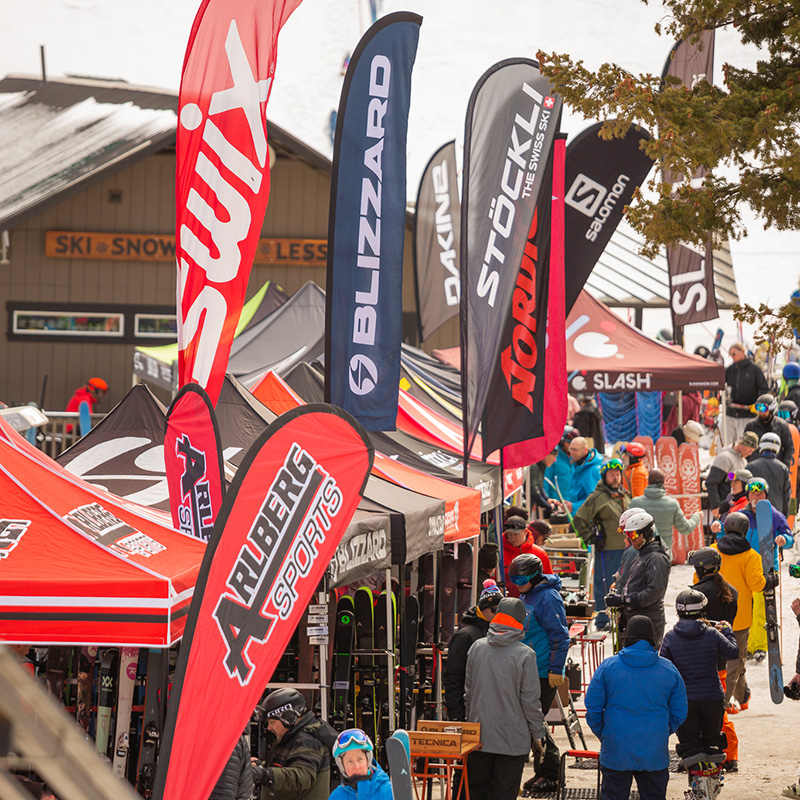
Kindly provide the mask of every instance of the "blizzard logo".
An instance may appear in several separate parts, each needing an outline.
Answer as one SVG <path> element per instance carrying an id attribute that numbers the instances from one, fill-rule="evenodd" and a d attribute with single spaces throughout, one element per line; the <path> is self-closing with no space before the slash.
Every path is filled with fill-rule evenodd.
<path id="1" fill-rule="evenodd" d="M 382 161 L 385 133 L 383 120 L 388 110 L 388 99 L 391 77 L 391 63 L 385 55 L 375 55 L 370 66 L 369 102 L 365 127 L 366 136 L 376 141 L 364 153 L 363 163 L 368 172 L 362 178 L 355 283 L 364 287 L 355 293 L 352 344 L 364 348 L 374 348 L 378 324 L 376 307 L 379 300 L 381 256 L 382 178 Z M 378 369 L 373 359 L 363 353 L 356 353 L 351 358 L 348 372 L 350 390 L 359 396 L 369 394 L 378 383 Z"/>
<path id="2" fill-rule="evenodd" d="M 189 437 L 184 434 L 176 442 L 176 455 L 184 464 L 180 481 L 181 493 L 181 504 L 178 508 L 179 529 L 183 532 L 204 540 L 208 539 L 213 528 L 214 518 L 210 495 L 209 482 L 207 478 L 205 453 L 192 447 Z"/>
<path id="3" fill-rule="evenodd" d="M 438 516 L 428 518 L 428 537 L 434 537 L 443 538 L 445 530 L 445 515 L 436 515 Z"/>
<path id="4" fill-rule="evenodd" d="M 0 519 L 0 560 L 7 558 L 19 543 L 31 524 L 31 520 L 18 520 Z"/>
<path id="5" fill-rule="evenodd" d="M 380 529 L 375 531 L 370 531 L 355 536 L 338 547 L 329 567 L 331 578 L 334 582 L 338 581 L 340 576 L 363 565 L 382 560 L 387 557 L 387 531 Z"/>
<path id="6" fill-rule="evenodd" d="M 432 168 L 432 179 L 436 206 L 435 217 L 435 224 L 438 244 L 440 249 L 439 256 L 440 262 L 448 274 L 444 281 L 444 290 L 446 305 L 451 306 L 459 305 L 460 298 L 460 275 L 457 253 L 454 246 L 455 242 L 455 235 L 450 210 L 451 198 L 449 180 L 448 163 L 446 159 Z"/>
<path id="7" fill-rule="evenodd" d="M 187 299 L 189 271 L 204 270 L 207 281 L 230 291 L 242 265 L 240 243 L 247 238 L 252 222 L 249 200 L 242 193 L 257 195 L 260 191 L 268 154 L 264 112 L 261 106 L 266 103 L 272 78 L 256 80 L 238 32 L 236 21 L 232 19 L 225 42 L 225 52 L 233 85 L 211 94 L 207 119 L 196 103 L 187 103 L 180 109 L 179 124 L 184 130 L 193 131 L 203 125 L 202 140 L 194 165 L 187 165 L 186 176 L 191 183 L 184 207 L 197 223 L 195 231 L 184 223 L 179 229 L 180 241 L 178 287 L 180 310 Z M 208 383 L 228 312 L 228 302 L 224 293 L 212 285 L 205 285 L 194 298 L 186 314 L 179 314 L 179 346 L 182 352 L 190 348 L 195 358 L 190 379 L 205 387 Z M 250 135 L 249 149 L 255 157 L 256 164 L 236 146 L 245 144 L 246 138 L 235 145 L 210 118 L 230 114 L 234 115 L 223 128 L 234 131 L 240 115 L 244 115 Z M 236 180 L 225 177 L 222 167 Z M 274 63 L 269 64 L 269 73 L 274 72 Z"/>
<path id="8" fill-rule="evenodd" d="M 421 458 L 438 467 L 445 469 L 449 469 L 458 464 L 459 466 L 458 472 L 464 471 L 461 467 L 461 463 L 459 458 L 453 455 L 445 453 L 440 450 L 420 453 Z"/>
<path id="9" fill-rule="evenodd" d="M 498 193 L 492 199 L 489 215 L 492 221 L 492 227 L 489 233 L 476 290 L 478 297 L 485 298 L 490 307 L 494 307 L 500 280 L 500 269 L 505 266 L 509 238 L 514 230 L 515 218 L 521 199 L 530 197 L 541 160 L 541 154 L 552 113 L 552 97 L 545 98 L 528 84 L 523 82 L 521 90 L 531 101 L 529 118 L 516 114 L 510 135 L 510 139 Z M 514 269 L 516 265 L 510 264 L 508 269 Z"/>
<path id="10" fill-rule="evenodd" d="M 611 373 L 603 372 L 605 373 L 595 373 L 592 377 L 593 391 L 649 391 L 651 386 L 652 373 L 620 373 L 615 376 Z"/>
<path id="11" fill-rule="evenodd" d="M 285 620 L 297 613 L 298 586 L 310 573 L 334 518 L 342 507 L 343 497 L 335 481 L 314 458 L 297 443 L 293 443 L 283 465 L 271 485 L 226 581 L 227 591 L 220 598 L 213 615 L 227 650 L 223 665 L 230 678 L 237 678 L 243 687 L 251 680 L 254 664 L 247 653 L 253 642 L 264 643 L 268 641 L 273 623 L 278 618 Z"/>
<path id="12" fill-rule="evenodd" d="M 607 192 L 605 187 L 580 172 L 565 195 L 565 203 L 590 218 L 594 216 Z"/>
<path id="13" fill-rule="evenodd" d="M 147 557 L 167 549 L 164 545 L 127 524 L 97 502 L 76 508 L 64 515 L 65 520 L 101 544 L 126 557 L 137 555 Z"/>

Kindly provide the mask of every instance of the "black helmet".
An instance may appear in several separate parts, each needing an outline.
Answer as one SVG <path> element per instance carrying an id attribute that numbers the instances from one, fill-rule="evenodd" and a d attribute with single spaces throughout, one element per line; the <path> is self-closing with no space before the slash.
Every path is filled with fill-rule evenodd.
<path id="1" fill-rule="evenodd" d="M 733 532 L 746 537 L 750 527 L 750 522 L 748 517 L 744 514 L 740 512 L 730 512 L 727 516 L 724 523 L 724 528 L 726 532 Z"/>
<path id="2" fill-rule="evenodd" d="M 688 588 L 679 592 L 676 598 L 676 608 L 679 618 L 683 619 L 688 618 L 698 618 L 704 615 L 704 609 L 708 602 L 706 596 L 702 593 L 694 589 Z"/>
<path id="3" fill-rule="evenodd" d="M 574 439 L 581 435 L 578 429 L 570 425 L 565 425 L 563 433 L 560 442 L 561 445 L 568 444 Z"/>
<path id="4" fill-rule="evenodd" d="M 296 689 L 282 688 L 271 692 L 262 703 L 263 717 L 267 719 L 277 719 L 289 728 L 293 727 L 297 720 L 306 713 L 307 707 L 305 698 Z"/>
<path id="5" fill-rule="evenodd" d="M 516 585 L 523 585 L 529 582 L 536 585 L 543 577 L 543 571 L 542 563 L 539 557 L 531 553 L 522 553 L 513 559 L 509 567 L 509 581 Z"/>
<path id="6" fill-rule="evenodd" d="M 719 572 L 722 561 L 720 553 L 717 549 L 710 547 L 703 547 L 691 553 L 688 563 L 694 567 L 698 575 L 702 575 Z"/>

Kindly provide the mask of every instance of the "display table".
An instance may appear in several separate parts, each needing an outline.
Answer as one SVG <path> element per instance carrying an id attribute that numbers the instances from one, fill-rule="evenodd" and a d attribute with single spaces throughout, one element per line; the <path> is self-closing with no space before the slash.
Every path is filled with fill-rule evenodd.
<path id="1" fill-rule="evenodd" d="M 443 779 L 445 784 L 442 800 L 459 800 L 463 793 L 465 800 L 469 800 L 468 771 L 468 757 L 470 753 L 480 748 L 480 723 L 427 720 L 420 720 L 417 724 L 417 730 L 409 732 L 411 765 L 415 796 L 420 800 L 426 800 L 427 781 L 434 778 Z M 456 770 L 461 770 L 462 777 L 456 797 L 452 798 L 453 775 Z M 418 779 L 422 781 L 422 791 L 420 796 Z"/>

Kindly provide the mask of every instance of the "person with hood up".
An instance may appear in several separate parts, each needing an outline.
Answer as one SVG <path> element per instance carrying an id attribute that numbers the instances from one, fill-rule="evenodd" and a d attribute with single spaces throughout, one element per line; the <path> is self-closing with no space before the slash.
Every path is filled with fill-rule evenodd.
<path id="1" fill-rule="evenodd" d="M 768 391 L 767 381 L 761 369 L 746 355 L 744 345 L 740 342 L 735 342 L 728 348 L 732 362 L 725 370 L 725 382 L 728 388 L 728 398 L 725 419 L 725 441 L 731 442 L 741 436 L 747 423 L 752 419 L 751 406 L 761 394 Z"/>
<path id="2" fill-rule="evenodd" d="M 669 579 L 670 561 L 666 548 L 656 532 L 653 517 L 643 510 L 627 515 L 624 528 L 624 533 L 638 553 L 638 557 L 633 560 L 627 580 L 624 585 L 605 597 L 606 607 L 622 607 L 620 626 L 623 630 L 633 615 L 645 615 L 653 621 L 656 647 L 660 645 L 664 633 L 665 617 L 663 601 Z"/>
<path id="3" fill-rule="evenodd" d="M 746 460 L 758 448 L 758 438 L 753 432 L 745 432 L 736 443 L 723 447 L 714 458 L 710 467 L 705 481 L 708 494 L 708 504 L 713 517 L 718 517 L 721 513 L 719 508 L 724 500 L 731 490 L 730 484 L 731 476 L 746 468 Z"/>
<path id="4" fill-rule="evenodd" d="M 547 497 L 560 502 L 562 496 L 566 499 L 568 493 L 573 470 L 573 465 L 569 448 L 571 442 L 580 435 L 577 429 L 570 425 L 566 425 L 558 446 L 556 460 L 546 467 L 544 474 L 544 491 Z"/>
<path id="5" fill-rule="evenodd" d="M 330 800 L 394 800 L 390 778 L 375 760 L 373 743 L 363 730 L 355 728 L 342 731 L 337 737 L 332 749 L 332 753 L 341 774 L 341 783 L 330 795 Z"/>
<path id="6" fill-rule="evenodd" d="M 780 441 L 780 448 L 776 457 L 790 469 L 794 459 L 794 445 L 790 430 L 787 422 L 775 414 L 778 404 L 773 394 L 766 393 L 759 396 L 754 404 L 758 416 L 745 425 L 745 431 L 752 431 L 757 435 L 760 441 L 762 436 L 767 433 L 773 433 L 777 435 Z"/>
<path id="7" fill-rule="evenodd" d="M 779 437 L 772 432 L 763 434 L 759 442 L 759 456 L 749 462 L 748 468 L 754 478 L 762 478 L 766 480 L 769 486 L 768 498 L 772 506 L 786 516 L 791 513 L 790 506 L 792 499 L 791 475 L 788 467 L 777 458 L 781 445 Z"/>
<path id="8" fill-rule="evenodd" d="M 469 609 L 462 615 L 461 624 L 452 636 L 448 646 L 448 653 L 443 672 L 444 701 L 449 720 L 466 721 L 466 708 L 464 698 L 464 689 L 468 651 L 474 642 L 485 636 L 503 595 L 494 581 L 486 580 L 476 605 Z"/>
<path id="9" fill-rule="evenodd" d="M 628 800 L 634 777 L 641 800 L 665 800 L 669 774 L 669 737 L 686 718 L 688 709 L 684 682 L 675 666 L 656 652 L 652 619 L 637 615 L 629 620 L 624 639 L 624 647 L 619 653 L 604 660 L 594 672 L 585 697 L 587 724 L 600 740 L 600 768 L 603 776 L 601 800 Z"/>
<path id="10" fill-rule="evenodd" d="M 766 583 L 760 556 L 751 546 L 747 538 L 750 523 L 746 514 L 731 511 L 726 518 L 724 524 L 724 533 L 712 547 L 719 551 L 721 558 L 720 574 L 737 592 L 737 612 L 732 627 L 738 647 L 738 657 L 727 662 L 727 677 L 725 695 L 726 705 L 733 698 L 744 708 L 748 705 L 750 694 L 746 679 L 746 660 L 749 631 L 752 623 L 752 601 L 754 593 L 763 591 Z M 712 530 L 719 524 L 714 522 Z"/>
<path id="11" fill-rule="evenodd" d="M 702 753 L 710 756 L 723 754 L 727 741 L 722 729 L 724 710 L 724 693 L 717 667 L 720 658 L 735 658 L 738 654 L 738 647 L 729 622 L 722 620 L 709 622 L 705 614 L 708 601 L 704 594 L 689 587 L 678 593 L 675 604 L 679 620 L 665 636 L 659 654 L 674 663 L 684 681 L 688 703 L 687 717 L 677 730 L 678 742 L 676 749 L 678 756 L 686 761 Z"/>
<path id="12" fill-rule="evenodd" d="M 563 599 L 560 594 L 561 582 L 557 576 L 544 574 L 541 560 L 535 554 L 521 554 L 510 563 L 509 580 L 520 591 L 526 614 L 522 641 L 535 651 L 540 687 L 540 701 L 543 714 L 547 714 L 554 700 L 557 689 L 564 681 L 565 664 L 570 645 L 570 639 Z M 548 731 L 544 752 L 534 765 L 534 778 L 526 784 L 525 788 L 535 792 L 548 792 L 557 790 L 560 753 L 552 737 Z"/>
<path id="13" fill-rule="evenodd" d="M 521 641 L 526 614 L 523 602 L 518 598 L 505 598 L 499 602 L 497 613 L 490 624 L 486 637 L 476 640 L 468 654 L 465 687 L 465 699 L 468 721 L 481 723 L 481 749 L 469 755 L 469 790 L 472 800 L 517 800 L 524 766 L 531 748 L 541 749 L 546 732 L 540 701 L 540 684 L 537 678 L 538 670 L 535 652 Z"/>
<path id="14" fill-rule="evenodd" d="M 569 443 L 570 457 L 573 463 L 573 470 L 568 492 L 566 496 L 568 508 L 574 516 L 594 489 L 600 477 L 600 471 L 603 458 L 596 449 L 590 449 L 584 437 L 577 437 Z"/>
<path id="15" fill-rule="evenodd" d="M 573 424 L 578 430 L 581 436 L 592 440 L 592 446 L 602 454 L 605 449 L 605 443 L 602 425 L 603 416 L 592 395 L 581 395 L 577 396 L 580 404 L 580 409 L 573 418 Z"/>
<path id="16" fill-rule="evenodd" d="M 647 453 L 645 446 L 641 443 L 633 441 L 620 446 L 620 453 L 625 469 L 623 475 L 624 485 L 633 499 L 642 495 L 647 485 L 647 477 L 648 473 L 644 463 Z"/>
<path id="17" fill-rule="evenodd" d="M 619 570 L 625 548 L 625 536 L 618 531 L 620 515 L 628 506 L 629 496 L 622 487 L 622 475 L 623 465 L 621 460 L 614 458 L 604 462 L 601 468 L 601 477 L 595 489 L 573 519 L 575 530 L 584 543 L 595 547 L 594 576 L 594 593 L 596 614 L 594 622 L 597 631 L 608 628 L 609 620 L 604 599 L 610 589 L 614 574 Z"/>
<path id="18" fill-rule="evenodd" d="M 693 531 L 701 521 L 701 513 L 696 513 L 687 519 L 682 510 L 678 501 L 666 494 L 665 483 L 666 477 L 664 472 L 658 469 L 651 469 L 648 474 L 648 484 L 643 495 L 632 499 L 629 508 L 640 508 L 646 511 L 653 517 L 657 533 L 666 547 L 670 557 L 672 549 L 673 527 L 682 535 L 687 535 Z"/>

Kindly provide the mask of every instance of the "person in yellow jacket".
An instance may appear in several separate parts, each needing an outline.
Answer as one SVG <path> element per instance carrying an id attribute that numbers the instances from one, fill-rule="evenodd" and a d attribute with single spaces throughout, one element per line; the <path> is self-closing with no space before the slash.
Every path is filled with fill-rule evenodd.
<path id="1" fill-rule="evenodd" d="M 644 462 L 647 452 L 645 446 L 639 442 L 633 441 L 620 446 L 620 452 L 625 468 L 623 479 L 625 488 L 629 491 L 632 498 L 638 497 L 643 495 L 648 484 L 648 471 Z"/>
<path id="2" fill-rule="evenodd" d="M 747 539 L 750 523 L 748 517 L 740 512 L 730 512 L 724 521 L 724 533 L 713 546 L 720 552 L 722 563 L 720 570 L 722 577 L 738 591 L 737 611 L 732 627 L 739 649 L 739 657 L 727 663 L 727 682 L 725 700 L 727 706 L 732 696 L 742 708 L 747 708 L 750 692 L 746 679 L 746 661 L 749 630 L 752 622 L 752 595 L 765 589 L 766 582 L 759 553 L 752 549 Z M 712 531 L 719 530 L 719 523 L 712 523 Z"/>

